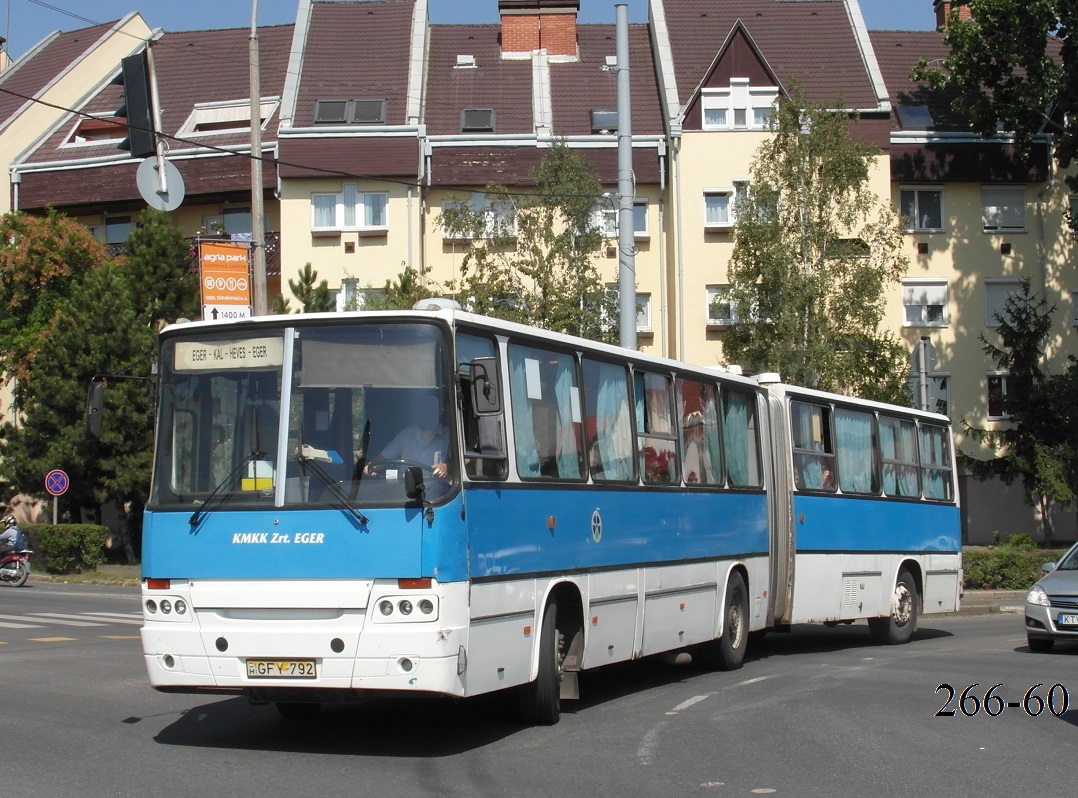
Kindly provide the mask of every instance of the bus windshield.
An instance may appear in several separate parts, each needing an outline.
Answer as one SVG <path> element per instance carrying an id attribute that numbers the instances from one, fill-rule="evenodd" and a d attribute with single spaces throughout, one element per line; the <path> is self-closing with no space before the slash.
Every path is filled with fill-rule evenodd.
<path id="1" fill-rule="evenodd" d="M 235 509 L 256 506 L 321 506 L 399 504 L 406 502 L 404 474 L 409 467 L 420 467 L 426 486 L 426 499 L 435 501 L 448 494 L 456 479 L 451 443 L 446 351 L 442 329 L 430 323 L 369 323 L 262 330 L 241 336 L 217 333 L 168 338 L 163 344 L 161 363 L 162 381 L 155 474 L 150 504 L 157 507 Z"/>

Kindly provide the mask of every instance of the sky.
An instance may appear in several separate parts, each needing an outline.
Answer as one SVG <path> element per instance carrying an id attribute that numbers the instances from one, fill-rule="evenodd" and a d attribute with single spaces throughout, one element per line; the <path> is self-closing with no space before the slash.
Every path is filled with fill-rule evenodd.
<path id="1" fill-rule="evenodd" d="M 101 22 L 117 20 L 132 11 L 140 11 L 149 26 L 169 31 L 223 28 L 250 28 L 252 9 L 257 2 L 259 26 L 294 22 L 299 0 L 140 0 L 36 0 L 0 0 L 0 35 L 7 39 L 7 49 L 13 58 L 19 57 L 53 31 L 70 31 Z M 936 24 L 931 0 L 859 0 L 868 29 L 931 30 Z M 433 23 L 482 23 L 498 21 L 497 0 L 427 0 Z M 581 0 L 580 21 L 586 23 L 614 23 L 616 0 Z M 647 0 L 627 0 L 630 22 L 645 22 L 647 18 Z"/>

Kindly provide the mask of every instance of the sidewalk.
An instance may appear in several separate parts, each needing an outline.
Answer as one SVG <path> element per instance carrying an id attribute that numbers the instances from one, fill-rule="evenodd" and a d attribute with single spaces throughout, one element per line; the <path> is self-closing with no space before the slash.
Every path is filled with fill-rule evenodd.
<path id="1" fill-rule="evenodd" d="M 1024 612 L 1024 603 L 1026 591 L 987 590 L 966 591 L 961 601 L 960 615 L 976 615 L 994 613 L 1015 613 L 1020 614 Z"/>

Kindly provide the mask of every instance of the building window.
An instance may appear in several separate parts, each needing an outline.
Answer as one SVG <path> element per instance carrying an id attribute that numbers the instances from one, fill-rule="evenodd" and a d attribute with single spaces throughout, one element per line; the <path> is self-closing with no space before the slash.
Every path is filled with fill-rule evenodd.
<path id="1" fill-rule="evenodd" d="M 386 232 L 388 225 L 388 194 L 382 192 L 364 193 L 358 191 L 356 184 L 345 183 L 340 193 L 326 193 L 312 194 L 312 232 L 338 232 L 342 230 L 354 230 L 376 232 Z"/>
<path id="2" fill-rule="evenodd" d="M 510 200 L 491 200 L 483 192 L 475 192 L 469 201 L 452 200 L 443 202 L 440 223 L 443 230 L 443 238 L 447 240 L 488 240 L 502 238 L 513 238 L 516 234 L 516 226 L 515 222 L 516 208 Z M 476 216 L 458 217 L 453 213 L 461 208 L 470 209 Z"/>
<path id="3" fill-rule="evenodd" d="M 637 332 L 650 334 L 652 330 L 652 305 L 650 293 L 636 292 L 637 315 L 636 328 Z M 620 292 L 618 283 L 608 283 L 606 287 L 608 296 L 613 306 L 620 309 Z M 614 326 L 618 326 L 616 320 L 611 320 Z"/>
<path id="4" fill-rule="evenodd" d="M 1072 236 L 1078 237 L 1078 196 L 1071 196 L 1069 199 L 1069 208 L 1065 215 L 1065 219 L 1069 230 Z"/>
<path id="5" fill-rule="evenodd" d="M 64 146 L 104 144 L 108 143 L 117 144 L 127 137 L 129 131 L 124 119 L 110 116 L 105 117 L 81 118 L 69 136 Z"/>
<path id="6" fill-rule="evenodd" d="M 947 280 L 904 279 L 902 284 L 904 316 L 904 326 L 918 326 L 939 327 L 946 326 L 949 322 L 947 295 Z"/>
<path id="7" fill-rule="evenodd" d="M 735 303 L 730 294 L 731 285 L 725 284 L 707 286 L 707 326 L 727 327 L 736 324 L 739 320 Z"/>
<path id="8" fill-rule="evenodd" d="M 347 125 L 368 125 L 385 124 L 387 111 L 387 101 L 383 99 L 357 99 L 353 100 L 316 100 L 314 124 Z"/>
<path id="9" fill-rule="evenodd" d="M 605 237 L 613 239 L 618 237 L 618 224 L 619 210 L 616 200 L 612 198 L 611 202 L 604 203 L 596 208 L 596 223 Z M 649 239 L 648 218 L 648 203 L 646 199 L 636 198 L 633 205 L 633 219 L 634 239 Z"/>
<path id="10" fill-rule="evenodd" d="M 943 191 L 939 188 L 925 188 L 903 187 L 900 192 L 900 200 L 901 212 L 909 221 L 909 230 L 916 231 L 943 231 L 943 216 L 942 205 Z"/>
<path id="11" fill-rule="evenodd" d="M 245 132 L 250 130 L 251 111 L 249 98 L 224 102 L 206 103 L 196 103 L 192 112 L 178 134 L 180 137 L 192 135 Z M 264 129 L 267 122 L 275 111 L 279 102 L 279 97 L 262 98 L 260 105 L 260 127 Z"/>
<path id="12" fill-rule="evenodd" d="M 1005 406 L 1008 393 L 1008 382 L 1009 376 L 1007 372 L 989 372 L 986 377 L 987 395 L 987 406 L 989 419 L 1003 419 L 1008 418 L 1009 414 L 1005 412 Z"/>
<path id="13" fill-rule="evenodd" d="M 1026 227 L 1025 216 L 1025 186 L 982 186 L 981 195 L 983 228 L 985 232 L 1025 231 Z"/>
<path id="14" fill-rule="evenodd" d="M 494 109 L 466 109 L 461 110 L 461 133 L 495 133 L 495 113 Z"/>
<path id="15" fill-rule="evenodd" d="M 109 244 L 114 244 L 123 243 L 128 237 L 135 227 L 131 216 L 116 216 L 112 217 L 106 217 L 104 224 L 104 243 Z"/>
<path id="16" fill-rule="evenodd" d="M 1014 278 L 985 279 L 986 318 L 985 323 L 987 327 L 999 327 L 999 318 L 1006 318 L 1007 313 L 1006 306 L 1007 300 L 1011 297 L 1021 297 L 1022 295 L 1020 279 Z"/>
<path id="17" fill-rule="evenodd" d="M 748 78 L 732 78 L 728 88 L 703 89 L 701 101 L 703 117 L 703 130 L 763 130 L 769 127 L 778 94 L 777 87 L 750 87 Z"/>
<path id="18" fill-rule="evenodd" d="M 710 189 L 704 189 L 704 225 L 706 230 L 724 230 L 732 227 L 736 222 L 736 212 L 737 204 L 748 192 L 748 181 L 734 181 L 733 186 L 729 187 Z"/>
<path id="19" fill-rule="evenodd" d="M 385 290 L 381 288 L 360 288 L 357 279 L 344 279 L 342 283 L 340 290 L 331 293 L 337 312 L 367 310 L 368 305 L 385 297 Z"/>

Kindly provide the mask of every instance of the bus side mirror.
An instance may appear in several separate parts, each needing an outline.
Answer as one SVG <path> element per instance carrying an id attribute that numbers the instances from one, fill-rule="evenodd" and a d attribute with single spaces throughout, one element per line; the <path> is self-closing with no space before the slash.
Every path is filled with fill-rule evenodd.
<path id="1" fill-rule="evenodd" d="M 421 501 L 425 501 L 426 493 L 426 487 L 421 467 L 415 466 L 410 466 L 405 469 L 404 476 L 404 483 L 405 495 L 410 499 Z"/>
<path id="2" fill-rule="evenodd" d="M 473 411 L 477 416 L 494 415 L 501 413 L 500 389 L 499 375 L 496 358 L 492 357 L 475 358 L 468 366 L 469 372 Z"/>
<path id="3" fill-rule="evenodd" d="M 86 436 L 94 440 L 99 439 L 101 430 L 105 385 L 101 379 L 91 380 L 88 388 L 86 405 L 85 430 Z"/>

